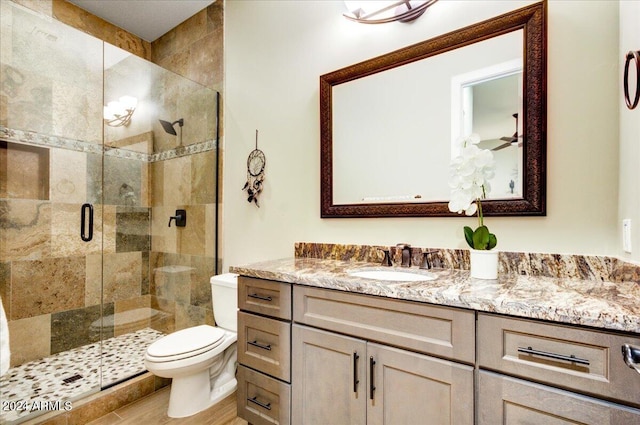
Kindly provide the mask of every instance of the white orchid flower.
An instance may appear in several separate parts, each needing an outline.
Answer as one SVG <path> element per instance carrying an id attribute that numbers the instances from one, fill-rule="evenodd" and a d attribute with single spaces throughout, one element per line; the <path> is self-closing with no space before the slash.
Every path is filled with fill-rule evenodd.
<path id="1" fill-rule="evenodd" d="M 451 196 L 448 205 L 449 210 L 459 214 L 464 213 L 468 216 L 478 215 L 478 228 L 474 231 L 469 226 L 464 227 L 465 239 L 472 249 L 485 249 L 489 250 L 496 246 L 497 240 L 494 234 L 489 233 L 488 228 L 484 226 L 481 200 L 486 198 L 491 189 L 489 181 L 495 176 L 495 164 L 492 152 L 486 149 L 481 149 L 476 145 L 480 142 L 480 138 L 476 133 L 459 139 L 457 148 L 459 155 L 451 160 L 450 167 L 450 173 L 449 186 L 451 190 Z"/>
<path id="2" fill-rule="evenodd" d="M 451 200 L 449 204 L 450 211 L 459 213 L 463 212 L 469 216 L 475 214 L 478 209 L 478 204 L 490 191 L 489 180 L 493 178 L 495 174 L 495 164 L 492 152 L 486 149 L 480 149 L 477 145 L 481 138 L 475 133 L 460 139 L 462 147 L 460 155 L 456 157 L 451 161 L 449 186 L 451 190 Z"/>
<path id="3" fill-rule="evenodd" d="M 476 213 L 477 209 L 477 205 L 474 201 L 474 203 L 471 203 L 469 207 L 465 210 L 465 215 L 470 216 L 472 216 Z"/>

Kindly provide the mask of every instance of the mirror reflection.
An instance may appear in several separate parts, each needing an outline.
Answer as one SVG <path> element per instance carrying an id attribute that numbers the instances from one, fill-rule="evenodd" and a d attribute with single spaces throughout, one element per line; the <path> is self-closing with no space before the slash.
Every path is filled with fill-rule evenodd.
<path id="1" fill-rule="evenodd" d="M 515 129 L 515 121 L 512 115 L 522 110 L 521 78 L 523 46 L 522 30 L 520 30 L 366 77 L 335 86 L 333 90 L 333 175 L 334 179 L 333 196 L 335 204 L 344 204 L 380 202 L 412 202 L 449 201 L 448 177 L 450 160 L 456 153 L 456 140 L 476 132 L 483 142 L 479 147 L 493 149 L 502 146 L 500 137 L 513 136 Z M 488 198 L 506 197 L 509 181 L 519 182 L 514 194 L 521 194 L 517 168 L 512 176 L 522 150 L 502 148 L 494 152 L 497 166 L 495 189 Z M 505 175 L 509 177 L 504 187 L 503 182 Z"/>
<path id="2" fill-rule="evenodd" d="M 495 163 L 495 177 L 491 179 L 487 199 L 522 198 L 523 145 L 524 135 L 519 117 L 523 116 L 522 103 L 522 61 L 519 59 L 454 77 L 452 87 L 452 97 L 454 105 L 452 109 L 452 158 L 460 155 L 461 139 L 472 134 L 476 135 L 479 139 L 478 147 L 492 151 Z"/>

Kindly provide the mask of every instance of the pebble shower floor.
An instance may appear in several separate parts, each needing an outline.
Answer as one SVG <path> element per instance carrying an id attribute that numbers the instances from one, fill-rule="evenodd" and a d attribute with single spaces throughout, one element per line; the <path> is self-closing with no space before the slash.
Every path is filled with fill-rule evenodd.
<path id="1" fill-rule="evenodd" d="M 165 334 L 149 328 L 141 330 L 108 339 L 102 342 L 102 356 L 96 355 L 101 346 L 98 342 L 26 363 L 10 369 L 0 380 L 0 424 L 18 423 L 47 412 L 39 410 L 42 404 L 62 402 L 58 407 L 64 408 L 64 401 L 76 401 L 89 393 L 121 381 L 145 371 L 144 364 L 144 356 L 147 346 Z M 102 362 L 102 381 L 100 381 L 100 368 Z"/>

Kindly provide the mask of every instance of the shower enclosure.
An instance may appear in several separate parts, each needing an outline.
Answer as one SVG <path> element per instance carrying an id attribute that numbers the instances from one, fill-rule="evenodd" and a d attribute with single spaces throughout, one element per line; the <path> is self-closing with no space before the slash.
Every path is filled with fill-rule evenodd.
<path id="1" fill-rule="evenodd" d="M 213 322 L 209 279 L 217 270 L 218 93 L 75 29 L 9 1 L 1 1 L 0 18 L 0 294 L 9 322 L 11 370 L 0 378 L 0 400 L 42 403 L 77 400 L 144 372 L 143 355 L 147 345 L 165 333 L 191 326 Z M 46 411 L 38 410 L 2 409 L 0 423 L 18 423 Z M 187 212 L 185 227 L 167 226 L 178 209 Z M 183 122 L 175 135 L 165 131 L 160 121 Z"/>

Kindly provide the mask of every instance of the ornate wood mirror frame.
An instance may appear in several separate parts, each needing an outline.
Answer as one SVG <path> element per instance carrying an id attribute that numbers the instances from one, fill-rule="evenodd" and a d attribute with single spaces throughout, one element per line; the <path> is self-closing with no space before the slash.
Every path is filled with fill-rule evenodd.
<path id="1" fill-rule="evenodd" d="M 337 85 L 384 71 L 511 32 L 522 29 L 524 38 L 523 125 L 525 141 L 523 148 L 523 197 L 518 199 L 486 200 L 482 202 L 484 214 L 488 216 L 546 216 L 546 2 L 540 2 L 440 36 L 341 69 L 321 76 L 320 81 L 321 173 L 321 218 L 344 217 L 401 217 L 424 216 L 455 216 L 448 209 L 447 202 L 338 204 L 333 203 L 333 162 L 332 88 Z"/>

